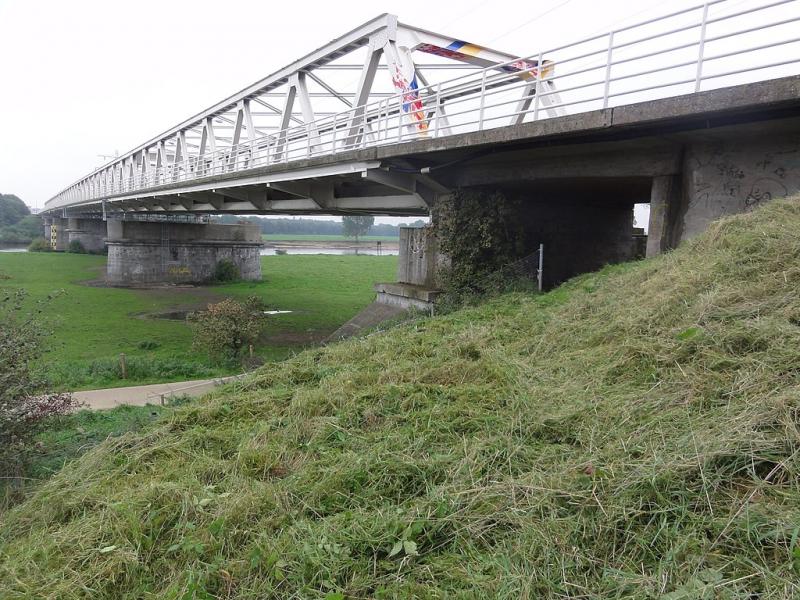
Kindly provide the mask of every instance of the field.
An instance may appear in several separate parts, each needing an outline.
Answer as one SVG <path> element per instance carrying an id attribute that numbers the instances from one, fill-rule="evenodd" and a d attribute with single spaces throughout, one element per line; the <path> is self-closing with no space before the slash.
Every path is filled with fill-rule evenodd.
<path id="1" fill-rule="evenodd" d="M 800 202 L 779 202 L 711 225 L 708 232 L 659 257 L 582 276 L 547 294 L 509 294 L 470 308 L 400 326 L 384 333 L 310 350 L 283 362 L 267 365 L 245 380 L 171 412 L 150 427 L 99 444 L 38 487 L 26 501 L 0 516 L 0 587 L 8 599 L 109 600 L 141 598 L 254 600 L 258 599 L 565 598 L 776 600 L 800 596 Z"/>
<path id="2" fill-rule="evenodd" d="M 265 335 L 256 348 L 256 353 L 266 360 L 282 359 L 303 348 L 317 343 L 369 303 L 374 296 L 372 284 L 378 281 L 392 281 L 395 275 L 396 257 L 306 255 L 262 257 L 264 281 L 203 287 L 169 287 L 145 290 L 98 287 L 80 283 L 100 278 L 105 262 L 105 257 L 69 254 L 1 253 L 0 270 L 11 278 L 0 283 L 4 288 L 24 288 L 29 292 L 31 304 L 55 292 L 57 296 L 46 305 L 45 317 L 52 334 L 48 339 L 50 350 L 41 365 L 59 387 L 75 389 L 198 378 L 222 374 L 227 371 L 211 364 L 206 357 L 191 350 L 191 333 L 184 321 L 151 317 L 158 313 L 195 310 L 228 296 L 241 297 L 256 295 L 264 299 L 270 309 L 294 311 L 290 314 L 270 316 Z M 126 353 L 131 377 L 124 381 L 118 379 L 117 366 L 119 353 Z"/>
<path id="3" fill-rule="evenodd" d="M 343 235 L 322 235 L 300 234 L 262 234 L 262 238 L 267 241 L 298 241 L 321 242 L 348 242 L 355 243 L 355 239 L 347 237 Z M 399 236 L 390 236 L 368 235 L 359 237 L 359 242 L 373 242 L 377 241 L 394 242 L 399 242 Z"/>

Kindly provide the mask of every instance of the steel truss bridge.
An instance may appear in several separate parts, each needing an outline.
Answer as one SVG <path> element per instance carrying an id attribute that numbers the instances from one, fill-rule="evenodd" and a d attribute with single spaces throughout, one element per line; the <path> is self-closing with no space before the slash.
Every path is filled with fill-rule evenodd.
<path id="1" fill-rule="evenodd" d="M 425 165 L 402 155 L 405 147 L 421 153 L 437 151 L 440 139 L 656 99 L 797 73 L 800 62 L 800 0 L 715 0 L 522 58 L 403 24 L 394 15 L 383 14 L 144 143 L 65 188 L 47 202 L 44 211 L 53 215 L 128 213 L 161 213 L 166 216 L 184 213 L 391 214 L 404 215 L 427 214 L 437 195 L 450 192 L 435 178 L 436 158 Z"/>

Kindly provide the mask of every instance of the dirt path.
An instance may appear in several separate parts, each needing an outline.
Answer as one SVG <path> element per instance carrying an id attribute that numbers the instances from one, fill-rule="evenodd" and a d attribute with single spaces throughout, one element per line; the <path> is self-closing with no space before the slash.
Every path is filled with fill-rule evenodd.
<path id="1" fill-rule="evenodd" d="M 142 406 L 148 404 L 160 404 L 175 396 L 186 396 L 197 397 L 209 392 L 215 388 L 234 379 L 239 376 L 229 376 L 215 379 L 211 379 L 147 385 L 82 391 L 72 393 L 75 399 L 85 404 L 87 408 L 94 410 L 110 409 L 122 405 L 129 405 Z"/>

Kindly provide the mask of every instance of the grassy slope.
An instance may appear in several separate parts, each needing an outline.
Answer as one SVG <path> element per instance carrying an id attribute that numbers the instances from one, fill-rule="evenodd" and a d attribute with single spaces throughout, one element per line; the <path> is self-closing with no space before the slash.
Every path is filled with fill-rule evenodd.
<path id="1" fill-rule="evenodd" d="M 210 366 L 205 356 L 191 350 L 191 332 L 184 322 L 136 318 L 136 314 L 162 311 L 177 307 L 201 306 L 217 297 L 254 294 L 263 297 L 272 308 L 299 311 L 293 314 L 276 316 L 270 320 L 269 336 L 257 351 L 267 359 L 281 359 L 307 344 L 303 338 L 330 333 L 355 314 L 373 298 L 372 282 L 393 279 L 397 257 L 323 256 L 284 256 L 262 257 L 264 281 L 256 284 L 231 284 L 193 290 L 139 290 L 90 287 L 77 282 L 98 278 L 105 262 L 105 257 L 68 254 L 2 253 L 0 257 L 0 271 L 12 277 L 0 282 L 1 287 L 25 287 L 32 299 L 40 299 L 61 288 L 66 292 L 54 300 L 47 311 L 54 332 L 49 341 L 53 350 L 45 358 L 48 371 L 57 373 L 56 379 L 72 387 L 155 382 L 187 378 L 180 370 L 174 375 L 145 372 L 144 376 L 116 382 L 105 378 L 85 378 L 81 369 L 98 358 L 113 362 L 121 351 L 132 357 L 152 358 L 155 363 L 175 363 L 196 370 L 188 375 L 201 378 L 223 372 Z M 160 345 L 154 350 L 138 349 L 138 343 L 152 340 Z"/>
<path id="2" fill-rule="evenodd" d="M 774 203 L 759 212 L 715 224 L 705 236 L 661 258 L 585 276 L 543 297 L 516 295 L 378 335 L 304 353 L 284 363 L 266 366 L 244 385 L 177 411 L 153 431 L 106 442 L 58 474 L 0 521 L 0 587 L 8 598 L 336 598 L 457 598 L 626 597 L 741 598 L 754 591 L 762 599 L 798 596 L 800 505 L 800 204 Z"/>

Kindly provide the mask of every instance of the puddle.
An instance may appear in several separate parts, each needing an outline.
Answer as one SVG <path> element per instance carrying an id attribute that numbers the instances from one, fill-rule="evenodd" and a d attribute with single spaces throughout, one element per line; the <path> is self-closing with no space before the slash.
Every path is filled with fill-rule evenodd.
<path id="1" fill-rule="evenodd" d="M 289 314 L 293 312 L 294 311 L 288 310 L 267 310 L 269 311 L 265 311 L 262 313 L 266 315 L 270 315 Z"/>
<path id="2" fill-rule="evenodd" d="M 203 310 L 203 308 L 195 308 L 197 309 L 164 311 L 151 313 L 146 313 L 135 315 L 139 318 L 148 319 L 156 319 L 178 321 L 185 321 L 189 314 Z M 275 315 L 290 314 L 296 311 L 286 310 L 268 310 L 263 312 L 263 314 L 269 316 Z"/>

